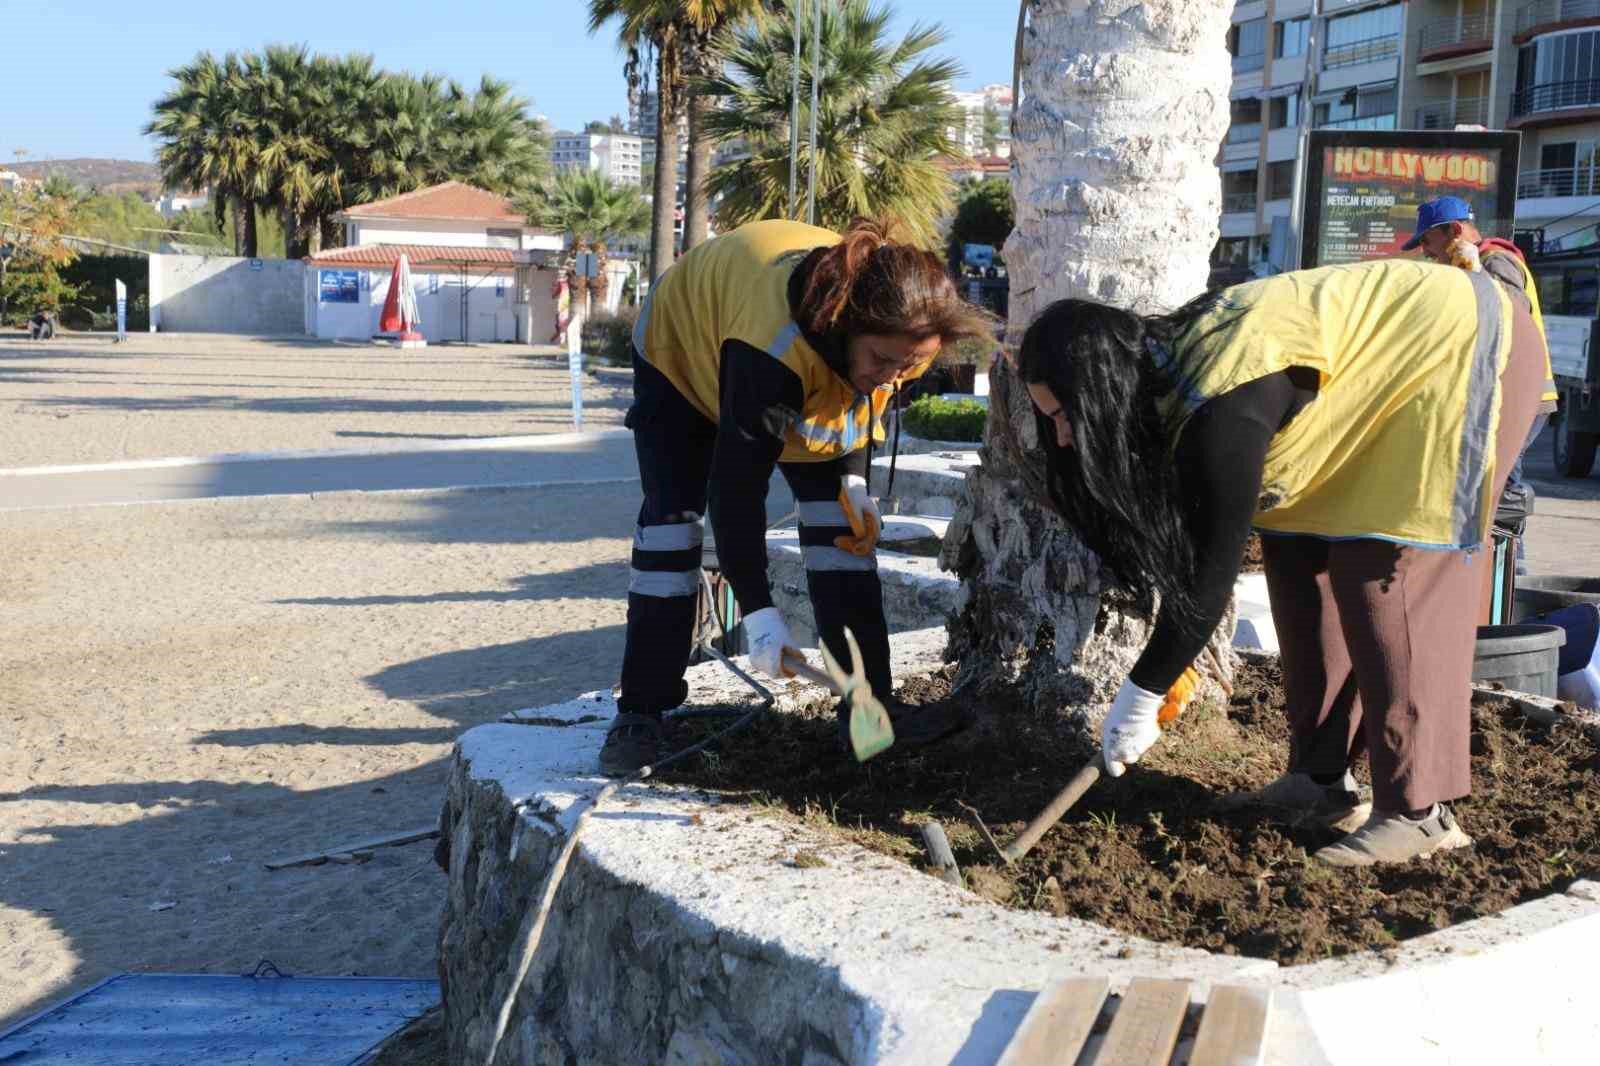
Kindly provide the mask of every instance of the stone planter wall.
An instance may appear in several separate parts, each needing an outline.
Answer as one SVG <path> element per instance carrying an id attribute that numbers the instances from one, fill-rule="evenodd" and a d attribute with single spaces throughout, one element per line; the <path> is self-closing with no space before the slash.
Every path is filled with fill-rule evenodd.
<path id="1" fill-rule="evenodd" d="M 520 988 L 513 1028 L 497 1064 L 886 1064 L 993 1064 L 1040 987 L 1066 975 L 1106 975 L 1118 991 L 1136 976 L 1194 979 L 1202 996 L 1213 981 L 1273 987 L 1268 1059 L 1273 1065 L 1587 1063 L 1600 1043 L 1592 960 L 1600 956 L 1600 886 L 1593 882 L 1376 953 L 1296 967 L 1157 944 L 1076 920 L 1005 910 L 903 865 L 782 820 L 685 790 L 638 787 L 620 794 L 588 822 L 533 968 Z M 454 757 L 442 819 L 450 882 L 440 952 L 451 1063 L 477 1063 L 520 923 L 560 841 L 587 798 L 599 789 L 595 759 L 614 705 L 609 695 L 594 694 L 464 733 Z M 936 666 L 945 635 L 933 630 L 896 640 L 896 673 L 901 676 Z M 739 684 L 715 663 L 690 672 L 697 701 L 740 699 Z M 793 685 L 781 695 L 785 706 L 819 696 Z"/>

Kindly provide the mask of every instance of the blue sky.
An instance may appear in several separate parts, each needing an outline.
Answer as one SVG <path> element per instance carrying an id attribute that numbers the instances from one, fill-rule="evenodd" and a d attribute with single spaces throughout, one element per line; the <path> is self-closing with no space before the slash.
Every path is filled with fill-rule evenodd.
<path id="1" fill-rule="evenodd" d="M 168 82 L 166 71 L 202 50 L 221 52 L 280 42 L 303 43 L 324 52 L 366 51 L 389 69 L 431 70 L 473 83 L 484 72 L 508 80 L 560 129 L 626 112 L 626 90 L 613 38 L 586 36 L 585 0 L 380 0 L 376 4 L 331 0 L 267 0 L 245 4 L 163 3 L 136 5 L 105 0 L 0 0 L 0 26 L 8 43 L 0 67 L 0 166 L 24 148 L 33 160 L 82 156 L 150 159 L 151 144 L 139 131 Z M 1009 81 L 1016 4 L 961 0 L 895 0 L 900 30 L 916 19 L 942 22 L 952 35 L 944 49 L 967 69 L 959 88 Z"/>

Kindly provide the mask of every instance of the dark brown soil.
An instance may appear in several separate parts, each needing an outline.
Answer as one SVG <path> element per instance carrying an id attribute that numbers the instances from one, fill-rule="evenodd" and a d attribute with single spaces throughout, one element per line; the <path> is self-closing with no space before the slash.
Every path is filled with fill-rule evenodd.
<path id="1" fill-rule="evenodd" d="M 960 803 L 973 805 L 1002 842 L 1009 840 L 1094 753 L 1077 729 L 1060 714 L 1035 714 L 1006 692 L 981 700 L 983 716 L 973 729 L 924 753 L 888 754 L 860 767 L 841 754 L 830 709 L 771 716 L 667 779 L 733 794 L 924 867 L 917 827 L 931 817 L 943 823 L 970 888 L 1002 904 L 1084 918 L 1148 938 L 1293 963 L 1377 948 L 1547 894 L 1600 870 L 1600 760 L 1595 743 L 1576 726 L 1532 724 L 1506 702 L 1474 709 L 1473 796 L 1454 805 L 1475 846 L 1398 867 L 1337 871 L 1309 861 L 1310 852 L 1338 838 L 1333 830 L 1278 825 L 1258 811 L 1214 811 L 1219 794 L 1264 784 L 1282 770 L 1287 742 L 1277 666 L 1245 666 L 1229 706 L 1194 705 L 1141 763 L 1116 782 L 1104 779 L 1015 868 L 1004 868 L 965 819 Z M 950 699 L 948 673 L 908 682 L 902 698 L 926 706 Z M 686 742 L 711 726 L 685 723 L 674 727 L 671 740 Z"/>

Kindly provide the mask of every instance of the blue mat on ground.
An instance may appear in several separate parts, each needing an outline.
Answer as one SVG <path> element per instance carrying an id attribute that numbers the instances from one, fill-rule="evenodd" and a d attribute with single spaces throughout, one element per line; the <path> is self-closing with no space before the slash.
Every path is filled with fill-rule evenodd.
<path id="1" fill-rule="evenodd" d="M 381 1041 L 439 1001 L 439 986 L 435 980 L 154 974 L 124 974 L 109 979 L 0 1033 L 0 1066 L 183 1066 L 262 1066 L 293 1063 L 297 1066 L 349 1066 L 362 1062 Z"/>

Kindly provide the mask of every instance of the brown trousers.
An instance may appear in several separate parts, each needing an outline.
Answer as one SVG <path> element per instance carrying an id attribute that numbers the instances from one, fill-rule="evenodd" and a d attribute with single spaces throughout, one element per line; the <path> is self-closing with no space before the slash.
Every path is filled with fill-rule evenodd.
<path id="1" fill-rule="evenodd" d="M 1374 539 L 1328 541 L 1311 536 L 1264 536 L 1264 573 L 1281 652 L 1291 744 L 1289 769 L 1317 774 L 1340 774 L 1365 750 L 1370 758 L 1374 806 L 1381 811 L 1417 810 L 1470 793 L 1470 675 L 1485 567 L 1491 565 L 1492 553 L 1417 549 Z M 1544 344 L 1527 311 L 1514 311 L 1512 352 L 1501 378 L 1502 403 L 1497 436 L 1494 499 L 1498 498 L 1534 417 L 1544 379 Z"/>

